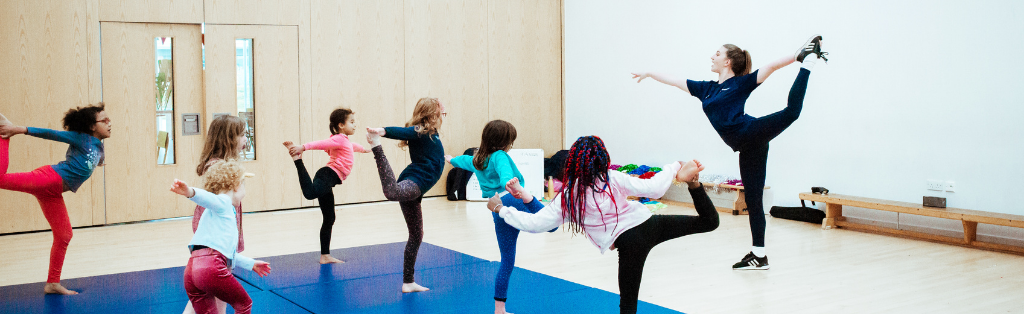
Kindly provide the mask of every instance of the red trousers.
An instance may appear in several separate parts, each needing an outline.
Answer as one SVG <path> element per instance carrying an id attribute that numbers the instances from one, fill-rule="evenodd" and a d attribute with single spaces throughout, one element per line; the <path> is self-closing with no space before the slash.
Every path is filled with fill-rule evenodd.
<path id="1" fill-rule="evenodd" d="M 47 283 L 59 283 L 62 269 L 69 243 L 73 235 L 68 213 L 62 195 L 64 191 L 62 178 L 55 172 L 51 166 L 43 166 L 30 172 L 7 174 L 9 163 L 9 139 L 0 139 L 0 189 L 29 193 L 37 198 L 43 213 L 52 230 L 53 236 L 53 243 L 51 249 Z"/>
<path id="2" fill-rule="evenodd" d="M 232 274 L 231 270 L 228 266 L 228 260 L 225 256 L 213 249 L 207 248 L 193 251 L 184 272 L 184 283 L 185 289 L 194 309 L 197 314 L 217 314 L 216 299 L 219 299 L 231 305 L 237 314 L 250 314 L 252 305 L 252 300 L 242 286 Z"/>

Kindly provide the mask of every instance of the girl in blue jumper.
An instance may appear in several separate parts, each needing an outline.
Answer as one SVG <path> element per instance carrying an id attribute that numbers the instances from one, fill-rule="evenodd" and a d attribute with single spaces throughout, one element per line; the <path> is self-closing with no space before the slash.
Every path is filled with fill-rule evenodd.
<path id="1" fill-rule="evenodd" d="M 19 126 L 12 123 L 0 113 L 0 189 L 23 192 L 36 196 L 43 214 L 52 230 L 53 240 L 50 255 L 47 282 L 43 289 L 44 293 L 51 294 L 73 295 L 79 293 L 68 289 L 60 284 L 60 278 L 68 246 L 73 234 L 68 212 L 62 194 L 67 191 L 76 192 L 91 176 L 97 166 L 103 166 L 105 158 L 103 139 L 111 137 L 111 121 L 105 112 L 103 102 L 96 105 L 75 108 L 68 111 L 63 118 L 63 126 L 65 131 Z M 30 172 L 16 173 L 8 173 L 10 157 L 10 137 L 22 134 L 68 144 L 66 159 L 52 166 L 42 166 Z M 0 200 L 0 204 L 5 204 L 7 200 Z"/>
<path id="2" fill-rule="evenodd" d="M 439 180 L 444 169 L 444 150 L 438 132 L 446 115 L 445 108 L 437 98 L 421 98 L 415 106 L 412 118 L 403 127 L 367 128 L 367 138 L 374 156 L 385 197 L 391 201 L 398 201 L 409 231 L 409 236 L 404 253 L 402 293 L 429 291 L 429 289 L 414 282 L 414 269 L 417 253 L 423 237 L 423 226 L 421 206 L 422 196 Z M 411 162 L 396 179 L 379 141 L 381 136 L 402 141 L 399 146 L 409 148 Z"/>
<path id="3" fill-rule="evenodd" d="M 475 173 L 481 187 L 483 198 L 489 198 L 505 190 L 506 183 L 515 178 L 523 183 L 523 177 L 507 152 L 512 146 L 517 137 L 516 129 L 511 123 L 501 120 L 493 120 L 488 123 L 483 130 L 480 148 L 474 156 L 464 155 L 452 158 L 446 154 L 445 158 L 454 166 Z M 495 314 L 506 314 L 505 305 L 509 280 L 514 267 L 517 241 L 519 230 L 509 225 L 496 213 L 492 213 L 498 243 L 501 254 L 501 263 L 495 279 Z M 535 213 L 544 207 L 540 202 L 533 202 L 526 204 L 509 194 L 505 194 L 501 197 L 503 205 L 513 207 L 520 211 Z"/>
<path id="4" fill-rule="evenodd" d="M 711 71 L 719 74 L 717 81 L 676 80 L 660 74 L 648 73 L 634 73 L 633 77 L 640 81 L 649 77 L 659 82 L 676 87 L 700 99 L 704 111 L 714 128 L 726 144 L 739 153 L 740 174 L 746 191 L 745 195 L 753 243 L 752 251 L 733 265 L 733 269 L 756 269 L 765 270 L 769 268 L 764 241 L 766 222 L 763 211 L 762 199 L 765 182 L 769 142 L 791 125 L 800 114 L 810 72 L 818 58 L 825 59 L 826 52 L 821 51 L 821 36 L 814 35 L 793 55 L 788 55 L 751 73 L 751 56 L 747 51 L 730 44 L 723 45 L 711 57 Z M 744 111 L 745 102 L 752 92 L 775 71 L 794 62 L 802 62 L 802 67 L 790 91 L 787 107 L 778 112 L 758 118 L 747 115 Z"/>

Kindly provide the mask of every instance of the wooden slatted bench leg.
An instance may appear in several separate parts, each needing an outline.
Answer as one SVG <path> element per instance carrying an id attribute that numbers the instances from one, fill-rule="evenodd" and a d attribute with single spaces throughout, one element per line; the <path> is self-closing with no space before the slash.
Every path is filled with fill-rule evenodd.
<path id="1" fill-rule="evenodd" d="M 964 229 L 964 243 L 969 245 L 976 241 L 977 227 L 978 223 L 970 221 L 962 221 Z"/>
<path id="2" fill-rule="evenodd" d="M 825 203 L 826 208 L 825 212 L 827 217 L 823 220 L 822 229 L 827 230 L 835 227 L 837 219 L 842 216 L 842 205 L 837 204 Z"/>
<path id="3" fill-rule="evenodd" d="M 740 215 L 741 213 L 746 211 L 745 194 L 743 189 L 736 190 L 737 195 L 734 201 L 732 215 Z"/>

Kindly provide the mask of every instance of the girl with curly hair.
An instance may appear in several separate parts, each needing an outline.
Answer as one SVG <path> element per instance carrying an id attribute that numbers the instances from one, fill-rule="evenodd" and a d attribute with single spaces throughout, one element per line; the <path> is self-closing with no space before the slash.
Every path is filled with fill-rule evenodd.
<path id="1" fill-rule="evenodd" d="M 47 282 L 43 289 L 46 294 L 74 295 L 78 293 L 63 287 L 60 283 L 61 272 L 68 246 L 73 234 L 67 209 L 62 194 L 67 191 L 76 192 L 91 176 L 95 168 L 104 164 L 104 146 L 102 140 L 111 137 L 111 121 L 104 110 L 103 102 L 94 105 L 74 108 L 66 112 L 63 121 L 64 131 L 15 125 L 0 113 L 0 189 L 29 193 L 37 198 L 43 213 L 52 230 L 54 240 L 51 249 Z M 10 159 L 9 145 L 11 136 L 22 134 L 68 144 L 66 159 L 55 165 L 42 166 L 30 172 L 20 173 L 7 173 Z"/>
<path id="2" fill-rule="evenodd" d="M 175 179 L 170 190 L 175 193 L 186 197 L 206 209 L 202 214 L 198 227 L 189 245 L 191 255 L 184 272 L 184 285 L 191 304 L 197 313 L 218 313 L 217 300 L 222 300 L 232 306 L 236 313 L 251 313 L 252 299 L 230 271 L 236 266 L 256 272 L 261 277 L 270 273 L 272 267 L 267 263 L 238 254 L 238 245 L 239 231 L 237 227 L 236 210 L 246 193 L 243 180 L 253 175 L 244 172 L 244 168 L 235 160 L 226 161 L 222 160 L 213 163 L 204 173 L 205 189 L 189 187 L 185 182 Z"/>

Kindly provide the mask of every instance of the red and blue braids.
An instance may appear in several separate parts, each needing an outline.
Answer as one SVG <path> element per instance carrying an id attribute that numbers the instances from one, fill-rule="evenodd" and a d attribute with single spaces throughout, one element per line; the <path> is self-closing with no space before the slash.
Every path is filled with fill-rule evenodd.
<path id="1" fill-rule="evenodd" d="M 608 171 L 610 163 L 610 158 L 602 140 L 596 136 L 585 136 L 579 138 L 569 150 L 562 176 L 565 184 L 561 192 L 561 205 L 564 217 L 568 218 L 570 232 L 584 234 L 584 220 L 586 216 L 586 199 L 587 191 L 591 190 L 595 193 L 610 192 L 608 188 Z"/>

